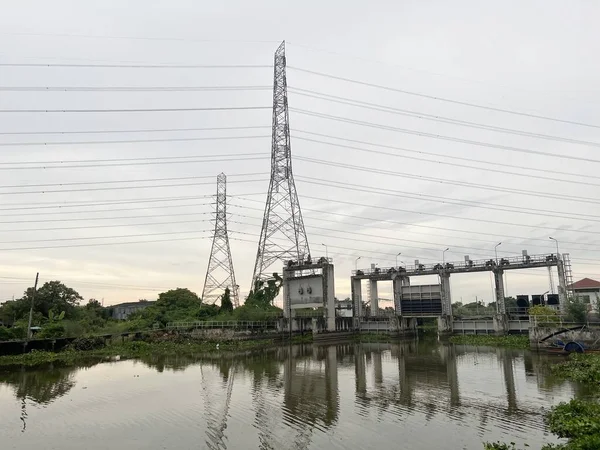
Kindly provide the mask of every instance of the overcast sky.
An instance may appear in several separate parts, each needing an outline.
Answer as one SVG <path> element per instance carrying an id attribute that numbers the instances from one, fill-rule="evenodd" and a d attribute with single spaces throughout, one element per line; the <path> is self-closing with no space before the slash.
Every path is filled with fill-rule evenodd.
<path id="1" fill-rule="evenodd" d="M 396 253 L 405 264 L 438 262 L 447 246 L 446 261 L 494 257 L 494 245 L 501 241 L 499 256 L 555 252 L 554 236 L 572 257 L 574 279 L 600 277 L 600 120 L 599 3 L 588 1 L 444 1 L 296 2 L 100 1 L 24 1 L 3 3 L 0 21 L 0 144 L 0 301 L 20 296 L 39 270 L 42 282 L 59 278 L 87 298 L 104 299 L 106 304 L 155 298 L 160 291 L 183 286 L 201 294 L 210 248 L 212 198 L 218 172 L 228 174 L 229 214 L 230 240 L 237 280 L 244 297 L 250 286 L 269 175 L 273 51 L 283 39 L 287 42 L 290 118 L 296 183 L 312 254 L 324 254 L 323 242 L 335 263 L 337 297 L 349 296 L 349 276 L 359 255 L 359 266 L 394 266 Z M 490 273 L 452 276 L 452 301 L 492 300 Z M 547 270 L 507 273 L 508 295 L 543 293 L 551 288 Z M 268 107 L 248 110 L 141 112 L 12 112 L 5 111 L 176 108 Z M 263 68 L 130 68 L 134 65 L 259 65 Z M 145 92 L 73 91 L 72 87 L 163 87 Z M 253 89 L 217 91 L 171 91 L 163 88 L 242 86 Z M 12 66 L 7 64 L 113 64 L 121 67 L 68 67 Z M 579 123 L 572 124 L 464 105 L 468 103 Z M 371 84 L 360 84 L 298 70 L 319 72 Z M 380 297 L 391 298 L 390 286 L 381 286 Z M 248 129 L 188 130 L 222 127 L 253 127 Z M 132 158 L 130 162 L 80 162 Z M 7 89 L 16 87 L 45 88 L 39 91 Z M 69 90 L 42 92 L 48 87 L 63 87 Z M 194 156 L 180 161 L 163 157 Z M 412 284 L 436 281 L 424 278 Z"/>

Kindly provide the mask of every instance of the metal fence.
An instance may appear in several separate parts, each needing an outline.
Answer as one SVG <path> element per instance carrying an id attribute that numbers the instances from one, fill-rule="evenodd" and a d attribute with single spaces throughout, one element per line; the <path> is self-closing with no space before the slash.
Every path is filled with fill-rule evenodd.
<path id="1" fill-rule="evenodd" d="M 228 328 L 226 329 L 245 330 L 268 329 L 275 329 L 278 324 L 274 321 L 182 321 L 180 322 L 173 322 L 167 323 L 166 328 L 168 330 L 180 330 L 185 329 L 189 330 L 194 329 L 221 329 Z"/>
<path id="2" fill-rule="evenodd" d="M 600 322 L 590 322 L 588 319 L 584 322 L 577 322 L 564 315 L 536 315 L 529 317 L 530 325 L 533 328 L 552 328 L 556 327 L 567 328 L 571 328 L 579 326 L 584 326 L 589 328 L 600 329 Z"/>

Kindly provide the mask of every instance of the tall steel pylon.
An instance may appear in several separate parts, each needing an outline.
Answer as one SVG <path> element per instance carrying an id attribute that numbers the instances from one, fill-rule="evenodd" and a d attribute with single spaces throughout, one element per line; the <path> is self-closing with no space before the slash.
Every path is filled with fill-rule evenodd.
<path id="1" fill-rule="evenodd" d="M 224 292 L 226 288 L 229 288 L 234 307 L 239 307 L 239 288 L 236 283 L 228 237 L 227 226 L 226 195 L 226 175 L 222 173 L 217 176 L 217 186 L 215 224 L 213 241 L 203 291 L 202 298 L 203 302 L 214 304 L 221 296 Z"/>
<path id="2" fill-rule="evenodd" d="M 252 289 L 257 281 L 269 278 L 271 274 L 266 271 L 277 261 L 284 263 L 289 260 L 304 260 L 309 254 L 309 246 L 293 177 L 289 121 L 286 69 L 285 40 L 277 49 L 274 56 L 274 74 L 271 163 L 271 175 L 268 195 L 265 208 L 261 233 L 258 248 L 252 283 Z"/>

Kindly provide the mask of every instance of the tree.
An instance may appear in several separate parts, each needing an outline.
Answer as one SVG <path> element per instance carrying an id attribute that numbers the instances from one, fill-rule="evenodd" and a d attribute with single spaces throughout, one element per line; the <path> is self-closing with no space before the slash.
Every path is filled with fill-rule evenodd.
<path id="1" fill-rule="evenodd" d="M 229 288 L 226 288 L 225 291 L 221 297 L 221 304 L 220 308 L 219 313 L 223 313 L 232 312 L 234 308 L 231 300 Z"/>
<path id="2" fill-rule="evenodd" d="M 0 305 L 0 321 L 5 325 L 13 325 L 15 321 L 16 321 L 24 317 L 28 311 L 28 307 L 25 301 L 21 299 L 18 300 L 8 301 Z"/>
<path id="3" fill-rule="evenodd" d="M 246 306 L 265 309 L 272 306 L 274 300 L 279 293 L 283 283 L 283 279 L 276 273 L 273 273 L 273 277 L 265 281 L 257 280 L 253 290 L 251 290 L 245 302 Z"/>
<path id="4" fill-rule="evenodd" d="M 178 288 L 160 294 L 156 303 L 137 314 L 133 314 L 129 319 L 141 319 L 145 322 L 145 326 L 150 326 L 156 323 L 164 325 L 170 322 L 183 321 L 192 321 L 201 320 L 218 314 L 219 308 L 215 305 L 206 305 L 202 304 L 201 299 L 193 292 L 185 288 Z"/>
<path id="5" fill-rule="evenodd" d="M 158 300 L 156 306 L 167 309 L 186 309 L 192 307 L 198 307 L 201 303 L 201 299 L 193 292 L 186 288 L 179 288 L 159 294 Z"/>
<path id="6" fill-rule="evenodd" d="M 539 326 L 553 326 L 560 321 L 556 310 L 547 306 L 537 305 L 536 306 L 530 307 L 528 311 L 529 316 L 535 318 L 535 323 Z"/>
<path id="7" fill-rule="evenodd" d="M 504 298 L 505 307 L 507 311 L 516 309 L 518 306 L 516 298 L 515 298 L 511 296 Z"/>
<path id="8" fill-rule="evenodd" d="M 59 281 L 46 282 L 35 294 L 34 305 L 34 311 L 41 313 L 44 317 L 48 317 L 51 309 L 56 316 L 64 311 L 65 317 L 69 319 L 74 317 L 76 311 L 76 307 L 83 298 L 78 292 L 73 289 L 66 286 Z M 28 288 L 26 291 L 22 300 L 30 305 L 33 294 L 33 288 Z"/>
<path id="9" fill-rule="evenodd" d="M 567 300 L 566 311 L 568 318 L 573 321 L 579 323 L 585 323 L 587 319 L 587 305 L 577 298 L 568 298 Z"/>

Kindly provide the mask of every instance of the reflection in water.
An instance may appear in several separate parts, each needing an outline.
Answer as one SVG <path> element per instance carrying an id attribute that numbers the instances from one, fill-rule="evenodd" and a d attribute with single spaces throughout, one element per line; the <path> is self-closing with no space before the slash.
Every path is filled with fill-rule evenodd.
<path id="1" fill-rule="evenodd" d="M 0 383 L 4 383 L 10 385 L 14 390 L 15 397 L 19 399 L 30 399 L 37 403 L 46 404 L 66 394 L 72 389 L 75 384 L 74 379 L 74 373 L 81 369 L 78 367 L 57 367 L 51 366 L 45 370 L 26 370 L 10 372 L 0 372 Z"/>
<path id="2" fill-rule="evenodd" d="M 27 399 L 35 403 L 45 405 L 67 394 L 75 386 L 74 375 L 82 366 L 69 368 L 51 365 L 44 370 L 32 370 L 8 371 L 0 372 L 0 384 L 6 384 L 13 388 L 15 398 L 20 399 L 20 414 L 19 418 L 22 423 L 22 432 L 26 432 L 28 415 L 27 410 Z"/>
<path id="3" fill-rule="evenodd" d="M 219 369 L 222 376 L 222 381 L 225 386 L 224 393 L 218 392 L 218 394 L 224 394 L 225 401 L 221 415 L 215 407 L 214 401 L 210 399 L 209 386 L 205 381 L 202 366 L 200 366 L 202 377 L 202 385 L 201 389 L 204 395 L 204 406 L 206 422 L 206 431 L 207 439 L 204 441 L 209 449 L 214 450 L 226 448 L 224 441 L 226 427 L 234 381 L 236 368 L 234 361 L 229 359 L 223 359 L 219 365 Z"/>
<path id="4" fill-rule="evenodd" d="M 435 341 L 390 343 L 375 343 L 327 345 L 298 345 L 233 356 L 218 353 L 195 359 L 176 356 L 142 358 L 142 363 L 129 361 L 93 366 L 89 371 L 81 371 L 81 367 L 49 367 L 43 370 L 26 370 L 0 374 L 0 434 L 15 440 L 15 449 L 42 448 L 50 436 L 61 449 L 119 447 L 126 441 L 128 449 L 191 448 L 228 449 L 246 448 L 277 449 L 365 448 L 384 445 L 397 445 L 399 432 L 407 448 L 479 448 L 483 440 L 522 438 L 534 446 L 550 439 L 544 432 L 543 409 L 572 396 L 587 394 L 579 386 L 552 378 L 547 371 L 547 357 L 526 351 L 445 345 Z M 17 404 L 12 404 L 1 386 L 8 386 Z M 90 390 L 73 389 L 79 382 L 95 386 Z"/>

